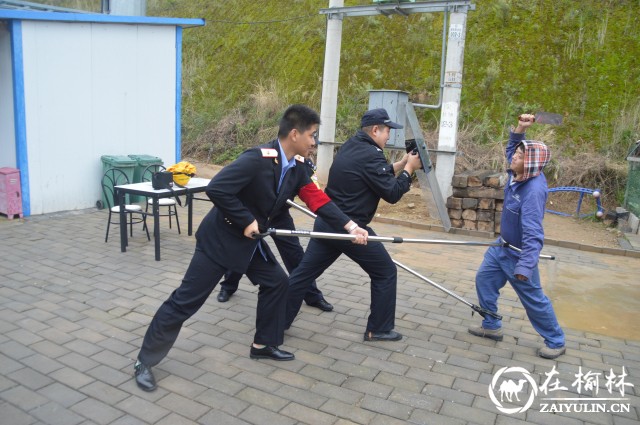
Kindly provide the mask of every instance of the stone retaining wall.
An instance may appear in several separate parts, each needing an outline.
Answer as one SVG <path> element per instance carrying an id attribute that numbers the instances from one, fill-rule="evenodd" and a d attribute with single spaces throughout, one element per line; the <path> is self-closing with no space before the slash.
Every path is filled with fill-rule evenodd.
<path id="1" fill-rule="evenodd" d="M 507 173 L 498 173 L 494 171 L 481 171 L 470 171 L 454 175 L 452 180 L 453 194 L 447 200 L 448 214 L 451 220 L 452 227 L 480 231 L 500 233 L 500 220 L 504 196 L 504 185 L 507 177 Z"/>

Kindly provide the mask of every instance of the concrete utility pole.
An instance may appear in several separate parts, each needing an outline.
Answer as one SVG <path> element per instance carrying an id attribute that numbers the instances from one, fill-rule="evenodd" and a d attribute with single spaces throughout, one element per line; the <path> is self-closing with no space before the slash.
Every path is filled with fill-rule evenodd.
<path id="1" fill-rule="evenodd" d="M 319 137 L 320 143 L 317 152 L 317 176 L 321 184 L 327 184 L 329 170 L 333 160 L 335 137 L 337 103 L 342 33 L 342 14 L 334 14 L 327 17 L 327 37 L 326 41 L 321 108 L 321 124 L 319 130 Z M 329 8 L 343 7 L 344 0 L 330 0 Z"/>
<path id="2" fill-rule="evenodd" d="M 476 10 L 472 0 L 441 0 L 398 2 L 382 2 L 376 1 L 371 5 L 343 7 L 343 0 L 330 0 L 329 9 L 321 9 L 320 13 L 328 16 L 323 87 L 321 109 L 320 144 L 317 157 L 318 177 L 321 183 L 326 183 L 333 158 L 335 134 L 342 23 L 343 17 L 356 16 L 394 15 L 407 16 L 414 13 L 450 12 L 450 19 L 442 95 L 437 105 L 414 105 L 418 107 L 438 108 L 442 105 L 436 172 L 439 187 L 444 201 L 452 192 L 451 183 L 455 165 L 458 119 L 462 81 L 462 73 L 467 14 L 469 10 Z"/>
<path id="3" fill-rule="evenodd" d="M 146 16 L 146 0 L 108 0 L 108 6 L 109 14 L 113 15 L 132 16 Z"/>
<path id="4" fill-rule="evenodd" d="M 457 148 L 457 132 L 462 83 L 463 67 L 467 14 L 467 7 L 463 6 L 451 13 L 450 18 L 445 69 L 445 79 L 443 93 L 437 155 L 436 176 L 441 193 L 445 201 L 452 193 L 451 183 L 455 168 L 455 156 Z"/>

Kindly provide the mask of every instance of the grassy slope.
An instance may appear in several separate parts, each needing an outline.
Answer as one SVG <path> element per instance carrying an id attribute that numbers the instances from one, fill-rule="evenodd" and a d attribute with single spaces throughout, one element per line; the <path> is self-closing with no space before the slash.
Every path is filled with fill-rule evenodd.
<path id="1" fill-rule="evenodd" d="M 581 146 L 587 144 L 619 158 L 633 140 L 639 138 L 638 107 L 640 95 L 640 0 L 475 0 L 476 10 L 469 13 L 461 110 L 464 125 L 470 122 L 486 127 L 479 142 L 503 137 L 504 128 L 518 112 L 544 110 L 566 114 L 566 125 L 557 129 L 556 137 L 568 145 Z M 184 30 L 184 103 L 185 144 L 199 136 L 209 125 L 232 109 L 244 105 L 259 83 L 275 81 L 290 102 L 303 102 L 319 108 L 324 54 L 325 18 L 317 14 L 319 9 L 328 7 L 328 0 L 148 0 L 149 15 L 206 18 L 207 26 Z M 345 18 L 343 29 L 338 126 L 349 134 L 368 101 L 367 88 L 407 90 L 415 102 L 433 103 L 437 102 L 442 24 L 442 14 L 421 14 L 412 16 Z M 302 18 L 278 23 L 245 25 L 219 21 L 247 22 L 276 20 L 296 17 Z M 425 112 L 421 115 L 427 127 L 437 125 L 438 113 Z M 366 1 L 346 0 L 346 5 L 370 4 Z"/>

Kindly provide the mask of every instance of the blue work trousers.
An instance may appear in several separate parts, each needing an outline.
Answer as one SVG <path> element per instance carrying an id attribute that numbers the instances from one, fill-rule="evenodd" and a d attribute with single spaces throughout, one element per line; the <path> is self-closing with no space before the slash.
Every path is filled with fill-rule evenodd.
<path id="1" fill-rule="evenodd" d="M 476 289 L 480 306 L 485 309 L 494 312 L 498 312 L 497 303 L 500 291 L 508 281 L 514 289 L 520 300 L 533 327 L 544 339 L 545 344 L 550 348 L 559 348 L 565 345 L 564 334 L 558 322 L 550 300 L 543 292 L 541 285 L 538 267 L 536 266 L 530 279 L 526 282 L 515 278 L 514 271 L 517 261 L 517 257 L 510 253 L 506 247 L 490 247 L 486 252 L 482 263 L 476 275 Z M 482 326 L 486 329 L 497 329 L 501 327 L 501 321 L 490 316 L 483 319 Z"/>

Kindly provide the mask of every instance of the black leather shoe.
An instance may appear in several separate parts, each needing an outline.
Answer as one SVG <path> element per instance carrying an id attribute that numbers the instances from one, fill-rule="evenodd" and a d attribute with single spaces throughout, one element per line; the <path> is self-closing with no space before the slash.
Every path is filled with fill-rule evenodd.
<path id="1" fill-rule="evenodd" d="M 224 289 L 221 289 L 217 297 L 217 300 L 222 303 L 227 302 L 233 294 L 234 293 Z"/>
<path id="2" fill-rule="evenodd" d="M 392 330 L 387 332 L 373 332 L 369 331 L 364 334 L 364 341 L 397 341 L 401 340 L 403 336 L 399 333 Z"/>
<path id="3" fill-rule="evenodd" d="M 328 302 L 324 299 L 323 298 L 318 301 L 313 303 L 307 303 L 308 306 L 314 307 L 326 312 L 328 312 L 332 311 L 334 307 Z"/>
<path id="4" fill-rule="evenodd" d="M 146 366 L 138 360 L 135 364 L 134 367 L 135 380 L 139 388 L 147 392 L 154 391 L 157 387 L 155 379 L 150 367 Z"/>
<path id="5" fill-rule="evenodd" d="M 263 348 L 255 348 L 252 344 L 250 352 L 250 359 L 270 359 L 278 361 L 287 361 L 294 360 L 295 357 L 294 354 L 281 350 L 276 346 L 267 346 Z"/>

